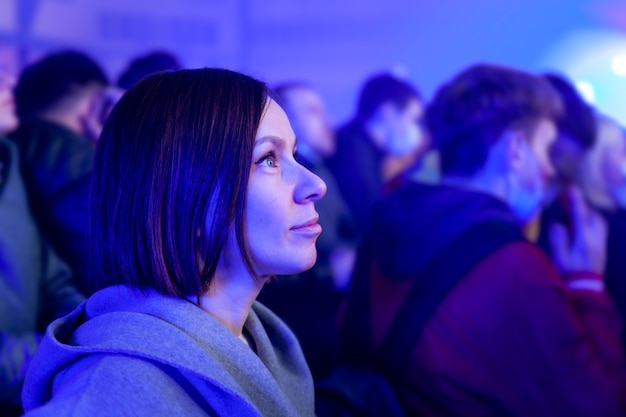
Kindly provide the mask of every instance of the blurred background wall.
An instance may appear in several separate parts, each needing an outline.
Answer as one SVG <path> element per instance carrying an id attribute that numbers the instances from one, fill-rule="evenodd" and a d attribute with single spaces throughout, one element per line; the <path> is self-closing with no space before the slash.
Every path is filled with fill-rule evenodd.
<path id="1" fill-rule="evenodd" d="M 243 71 L 272 83 L 290 80 L 307 80 L 319 88 L 327 100 L 334 120 L 339 124 L 351 116 L 359 86 L 365 78 L 375 72 L 390 70 L 414 80 L 428 99 L 441 83 L 469 64 L 480 61 L 500 62 L 535 71 L 557 70 L 573 77 L 588 99 L 595 102 L 599 108 L 626 123 L 626 1 L 619 0 L 235 0 L 0 0 L 0 64 L 16 72 L 25 64 L 46 52 L 68 47 L 81 49 L 100 61 L 114 80 L 130 58 L 154 48 L 170 50 L 178 55 L 186 67 L 217 66 Z"/>

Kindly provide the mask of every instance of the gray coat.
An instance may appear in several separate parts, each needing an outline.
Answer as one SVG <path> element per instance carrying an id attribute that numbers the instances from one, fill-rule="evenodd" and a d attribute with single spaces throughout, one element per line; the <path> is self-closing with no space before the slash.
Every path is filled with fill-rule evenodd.
<path id="1" fill-rule="evenodd" d="M 140 290 L 125 286 L 114 286 L 99 291 L 70 315 L 51 324 L 26 379 L 23 400 L 28 416 L 247 416 L 314 416 L 314 392 L 312 379 L 296 338 L 276 316 L 259 303 L 255 303 L 244 326 L 254 341 L 256 353 L 206 312 L 187 300 L 163 295 L 151 289 Z"/>

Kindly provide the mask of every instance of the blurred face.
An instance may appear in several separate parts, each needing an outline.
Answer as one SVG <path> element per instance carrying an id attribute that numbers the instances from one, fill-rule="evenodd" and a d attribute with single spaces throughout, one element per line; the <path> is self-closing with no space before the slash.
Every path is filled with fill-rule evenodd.
<path id="1" fill-rule="evenodd" d="M 542 119 L 538 124 L 533 135 L 530 139 L 530 149 L 535 161 L 535 169 L 543 188 L 545 188 L 549 181 L 555 177 L 556 173 L 550 157 L 551 151 L 557 137 L 557 130 L 555 124 L 551 121 L 547 119 Z"/>
<path id="2" fill-rule="evenodd" d="M 621 208 L 626 208 L 626 138 L 621 130 L 616 129 L 615 134 L 605 139 L 603 152 L 600 158 L 601 168 L 601 174 L 606 193 L 614 201 L 615 205 Z"/>
<path id="3" fill-rule="evenodd" d="M 399 156 L 404 156 L 412 153 L 419 147 L 423 134 L 421 130 L 420 125 L 423 113 L 423 107 L 419 100 L 411 99 L 403 109 L 393 108 L 394 110 L 390 112 L 389 122 L 388 141 L 387 150 L 390 155 Z"/>
<path id="4" fill-rule="evenodd" d="M 313 266 L 317 257 L 315 243 L 321 232 L 314 203 L 326 193 L 326 185 L 322 180 L 299 164 L 294 158 L 296 147 L 295 135 L 283 110 L 271 99 L 262 120 L 256 136 L 248 188 L 246 212 L 246 232 L 250 253 L 258 274 L 264 276 L 291 274 L 301 272 Z"/>
<path id="5" fill-rule="evenodd" d="M 75 95 L 73 99 L 74 103 L 74 110 L 77 116 L 77 125 L 73 130 L 89 139 L 96 142 L 101 133 L 105 119 L 108 115 L 103 115 L 103 107 L 105 106 L 106 94 L 105 86 L 98 83 L 90 83 L 76 91 Z"/>
<path id="6" fill-rule="evenodd" d="M 571 182 L 575 179 L 575 175 L 585 151 L 577 141 L 566 133 L 558 133 L 558 136 L 550 151 L 551 160 L 556 171 L 557 176 L 556 181 L 567 182 Z"/>
<path id="7" fill-rule="evenodd" d="M 556 139 L 557 131 L 553 122 L 547 119 L 542 119 L 538 123 L 531 137 L 521 141 L 516 164 L 515 174 L 512 181 L 511 205 L 514 210 L 523 221 L 528 221 L 539 211 L 546 198 L 546 194 L 549 183 L 555 176 L 555 171 L 550 158 L 550 150 Z"/>
<path id="8" fill-rule="evenodd" d="M 0 135 L 4 135 L 12 131 L 17 128 L 19 124 L 15 109 L 15 105 L 13 93 L 13 90 L 15 86 L 15 78 L 9 74 L 0 69 Z"/>
<path id="9" fill-rule="evenodd" d="M 335 139 L 323 101 L 319 94 L 311 89 L 303 87 L 298 87 L 287 91 L 285 95 L 287 110 L 291 124 L 300 144 L 304 143 L 320 156 L 325 157 L 331 156 L 335 150 Z"/>

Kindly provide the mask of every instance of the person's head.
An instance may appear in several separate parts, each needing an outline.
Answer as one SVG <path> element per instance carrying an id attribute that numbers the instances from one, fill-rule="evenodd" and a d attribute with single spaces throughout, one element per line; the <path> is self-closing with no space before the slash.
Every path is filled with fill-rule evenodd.
<path id="1" fill-rule="evenodd" d="M 616 121 L 604 116 L 597 116 L 596 120 L 597 126 L 597 134 L 593 147 L 584 154 L 576 171 L 576 182 L 581 188 L 588 201 L 595 206 L 602 209 L 611 210 L 618 208 L 626 208 L 626 137 L 622 128 Z"/>
<path id="2" fill-rule="evenodd" d="M 320 157 L 329 157 L 335 152 L 335 140 L 323 99 L 310 85 L 302 82 L 293 82 L 279 85 L 274 90 L 279 103 L 288 116 L 301 149 L 303 145 Z"/>
<path id="3" fill-rule="evenodd" d="M 79 134 L 88 135 L 85 126 L 96 116 L 93 110 L 100 107 L 101 92 L 109 84 L 106 75 L 97 63 L 83 53 L 72 51 L 63 51 L 48 55 L 42 59 L 26 67 L 19 78 L 15 93 L 18 114 L 20 119 L 41 118 L 57 123 Z"/>
<path id="4" fill-rule="evenodd" d="M 180 69 L 181 65 L 177 57 L 171 53 L 166 51 L 154 51 L 147 54 L 135 58 L 130 61 L 126 69 L 120 75 L 117 81 L 117 86 L 125 90 L 129 89 L 133 85 L 148 75 L 163 71 L 168 71 Z"/>
<path id="5" fill-rule="evenodd" d="M 593 147 L 597 135 L 596 120 L 593 108 L 586 103 L 573 85 L 564 77 L 554 74 L 547 74 L 542 76 L 548 81 L 559 96 L 563 106 L 563 111 L 556 120 L 558 131 L 558 137 L 552 149 L 551 158 L 560 181 L 572 182 L 578 167 L 585 152 Z"/>
<path id="6" fill-rule="evenodd" d="M 315 241 L 320 232 L 313 203 L 325 194 L 325 183 L 295 161 L 295 136 L 283 111 L 270 97 L 265 84 L 242 74 L 220 69 L 197 69 L 155 74 L 144 79 L 131 88 L 116 105 L 106 123 L 97 147 L 92 185 L 90 245 L 95 289 L 115 284 L 127 284 L 138 287 L 152 287 L 166 294 L 181 296 L 201 295 L 209 289 L 216 276 L 223 278 L 229 271 L 260 279 L 268 276 L 296 273 L 312 267 L 316 259 Z"/>
<path id="7" fill-rule="evenodd" d="M 17 128 L 19 121 L 16 113 L 13 90 L 15 86 L 15 78 L 4 70 L 0 68 L 0 137 L 12 131 Z"/>
<path id="8" fill-rule="evenodd" d="M 412 84 L 389 74 L 383 74 L 370 78 L 361 89 L 356 117 L 356 121 L 367 129 L 372 137 L 383 150 L 389 155 L 402 156 L 410 154 L 419 147 L 424 134 L 421 129 L 421 123 L 423 108 L 420 94 Z"/>
<path id="9" fill-rule="evenodd" d="M 455 178 L 469 181 L 492 182 L 483 188 L 492 187 L 492 191 L 505 200 L 522 220 L 527 220 L 536 213 L 545 197 L 545 189 L 554 172 L 549 156 L 550 147 L 556 139 L 556 128 L 553 121 L 560 111 L 560 101 L 548 83 L 540 77 L 510 68 L 480 63 L 465 70 L 441 87 L 426 111 L 426 121 L 434 146 L 439 150 L 441 171 L 444 178 Z"/>

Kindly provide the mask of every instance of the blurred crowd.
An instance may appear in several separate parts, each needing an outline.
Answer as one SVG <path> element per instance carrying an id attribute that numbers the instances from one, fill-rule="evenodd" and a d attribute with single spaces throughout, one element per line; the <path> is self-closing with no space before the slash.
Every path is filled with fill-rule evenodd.
<path id="1" fill-rule="evenodd" d="M 478 64 L 465 69 L 441 86 L 428 102 L 413 83 L 390 73 L 374 74 L 362 84 L 353 118 L 340 126 L 332 126 L 322 94 L 306 80 L 287 80 L 273 87 L 273 97 L 286 113 L 297 138 L 297 160 L 327 183 L 327 194 L 315 204 L 323 231 L 317 242 L 318 260 L 313 268 L 299 275 L 276 277 L 267 284 L 258 299 L 285 321 L 298 337 L 317 387 L 317 415 L 338 415 L 337 408 L 348 407 L 391 416 L 397 403 L 406 415 L 441 416 L 610 416 L 626 414 L 626 374 L 622 322 L 626 314 L 626 139 L 622 126 L 584 101 L 569 79 L 559 74 L 537 74 L 494 64 Z M 109 113 L 123 93 L 148 74 L 184 68 L 175 55 L 159 50 L 133 59 L 113 83 L 95 59 L 76 51 L 61 51 L 43 57 L 16 74 L 0 73 L 0 415 L 21 415 L 21 389 L 28 367 L 48 324 L 74 310 L 91 293 L 87 235 L 91 176 L 97 141 Z"/>

